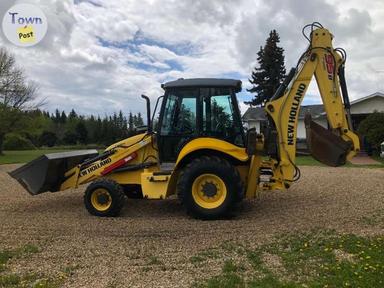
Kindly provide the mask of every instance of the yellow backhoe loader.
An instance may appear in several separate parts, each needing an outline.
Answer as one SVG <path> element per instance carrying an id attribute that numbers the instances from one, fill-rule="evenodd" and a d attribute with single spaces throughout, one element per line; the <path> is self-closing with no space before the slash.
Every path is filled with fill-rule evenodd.
<path id="1" fill-rule="evenodd" d="M 300 169 L 295 165 L 296 139 L 300 106 L 310 82 L 314 75 L 321 95 L 328 121 L 328 129 L 323 128 L 307 116 L 305 120 L 308 146 L 313 156 L 321 162 L 331 166 L 343 165 L 359 151 L 359 138 L 353 131 L 349 114 L 349 103 L 344 74 L 346 55 L 344 50 L 332 46 L 333 35 L 318 23 L 312 23 L 302 30 L 311 29 L 308 36 L 309 46 L 265 107 L 269 122 L 264 136 L 253 129 L 244 132 L 236 96 L 241 89 L 241 81 L 229 79 L 181 79 L 163 84 L 164 94 L 158 100 L 162 99 L 158 123 L 153 131 L 149 98 L 143 95 L 147 102 L 147 132 L 126 139 L 112 145 L 99 155 L 96 150 L 78 151 L 45 155 L 9 173 L 33 195 L 48 191 L 54 192 L 75 188 L 83 184 L 90 183 L 86 189 L 84 197 L 85 206 L 91 214 L 99 216 L 117 216 L 123 207 L 126 196 L 150 199 L 164 199 L 176 194 L 189 214 L 201 219 L 215 219 L 225 217 L 233 212 L 236 203 L 245 198 L 253 198 L 262 190 L 288 189 L 300 176 Z"/>

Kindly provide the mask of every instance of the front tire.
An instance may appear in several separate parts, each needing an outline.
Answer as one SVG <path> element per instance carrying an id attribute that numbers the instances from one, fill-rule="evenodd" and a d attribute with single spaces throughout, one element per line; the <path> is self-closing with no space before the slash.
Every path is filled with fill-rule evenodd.
<path id="1" fill-rule="evenodd" d="M 240 176 L 236 168 L 230 164 L 227 160 L 212 156 L 204 156 L 195 159 L 185 166 L 179 176 L 177 186 L 178 196 L 185 208 L 188 214 L 200 219 L 218 219 L 230 216 L 234 209 L 235 204 L 243 193 L 243 188 Z"/>
<path id="2" fill-rule="evenodd" d="M 121 186 L 116 182 L 110 179 L 100 179 L 91 183 L 87 188 L 84 195 L 84 202 L 85 206 L 89 213 L 96 216 L 107 217 L 115 217 L 119 215 L 121 210 L 124 205 L 125 197 L 124 192 Z"/>

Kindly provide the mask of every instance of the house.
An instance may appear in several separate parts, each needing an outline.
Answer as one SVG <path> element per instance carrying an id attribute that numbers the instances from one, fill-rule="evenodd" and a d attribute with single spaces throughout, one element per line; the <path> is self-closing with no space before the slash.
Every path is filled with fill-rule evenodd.
<path id="1" fill-rule="evenodd" d="M 379 92 L 375 93 L 358 99 L 351 102 L 351 113 L 353 125 L 353 126 L 356 130 L 362 120 L 364 120 L 367 116 L 375 111 L 382 112 L 384 112 L 384 94 Z"/>
<path id="2" fill-rule="evenodd" d="M 384 94 L 377 91 L 376 93 L 360 98 L 351 102 L 351 115 L 353 127 L 355 130 L 363 119 L 364 120 L 367 116 L 375 111 L 384 112 Z M 304 116 L 308 113 L 310 113 L 314 121 L 326 128 L 328 125 L 325 110 L 324 112 L 324 107 L 321 103 L 320 105 L 307 105 L 301 106 L 299 116 L 297 135 L 297 139 L 306 139 L 306 134 L 304 120 Z M 247 110 L 242 117 L 243 122 L 247 128 L 256 128 L 257 132 L 263 131 L 264 127 L 266 127 L 267 119 L 263 107 L 252 107 L 247 109 Z"/>

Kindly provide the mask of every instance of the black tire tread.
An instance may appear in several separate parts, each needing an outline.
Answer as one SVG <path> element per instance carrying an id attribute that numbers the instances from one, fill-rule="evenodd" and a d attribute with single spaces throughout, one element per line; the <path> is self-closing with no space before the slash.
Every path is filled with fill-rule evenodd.
<path id="1" fill-rule="evenodd" d="M 244 195 L 243 183 L 242 183 L 240 175 L 237 169 L 226 160 L 217 156 L 209 156 L 205 155 L 194 159 L 185 166 L 183 168 L 180 172 L 177 183 L 177 195 L 182 204 L 187 211 L 187 213 L 196 218 L 205 219 L 216 219 L 224 217 L 228 217 L 233 211 L 233 207 L 235 204 L 243 199 Z M 221 212 L 216 215 L 204 215 L 191 208 L 186 201 L 186 193 L 188 193 L 190 184 L 188 181 L 190 171 L 198 170 L 202 167 L 208 163 L 214 163 L 220 167 L 225 167 L 228 173 L 227 178 L 233 180 L 235 193 L 233 196 L 234 200 L 228 207 L 225 212 Z"/>
<path id="2" fill-rule="evenodd" d="M 94 181 L 88 186 L 84 194 L 84 204 L 89 213 L 96 216 L 107 217 L 115 217 L 119 215 L 122 208 L 123 208 L 125 200 L 125 194 L 122 187 L 115 181 L 111 179 L 107 178 L 102 178 Z M 112 204 L 110 209 L 104 212 L 97 211 L 93 206 L 90 200 L 90 193 L 95 189 L 102 187 L 108 189 L 112 197 Z"/>

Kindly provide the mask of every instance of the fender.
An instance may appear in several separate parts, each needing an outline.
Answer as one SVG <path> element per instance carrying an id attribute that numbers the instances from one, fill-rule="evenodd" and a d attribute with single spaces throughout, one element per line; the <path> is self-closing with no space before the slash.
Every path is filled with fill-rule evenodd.
<path id="1" fill-rule="evenodd" d="M 207 149 L 214 150 L 219 152 L 224 153 L 240 161 L 245 162 L 250 158 L 246 152 L 245 148 L 239 147 L 225 141 L 214 138 L 204 137 L 202 138 L 197 138 L 189 142 L 183 147 L 178 156 L 176 163 L 176 168 L 180 162 L 188 155 L 193 152 L 200 150 Z"/>

